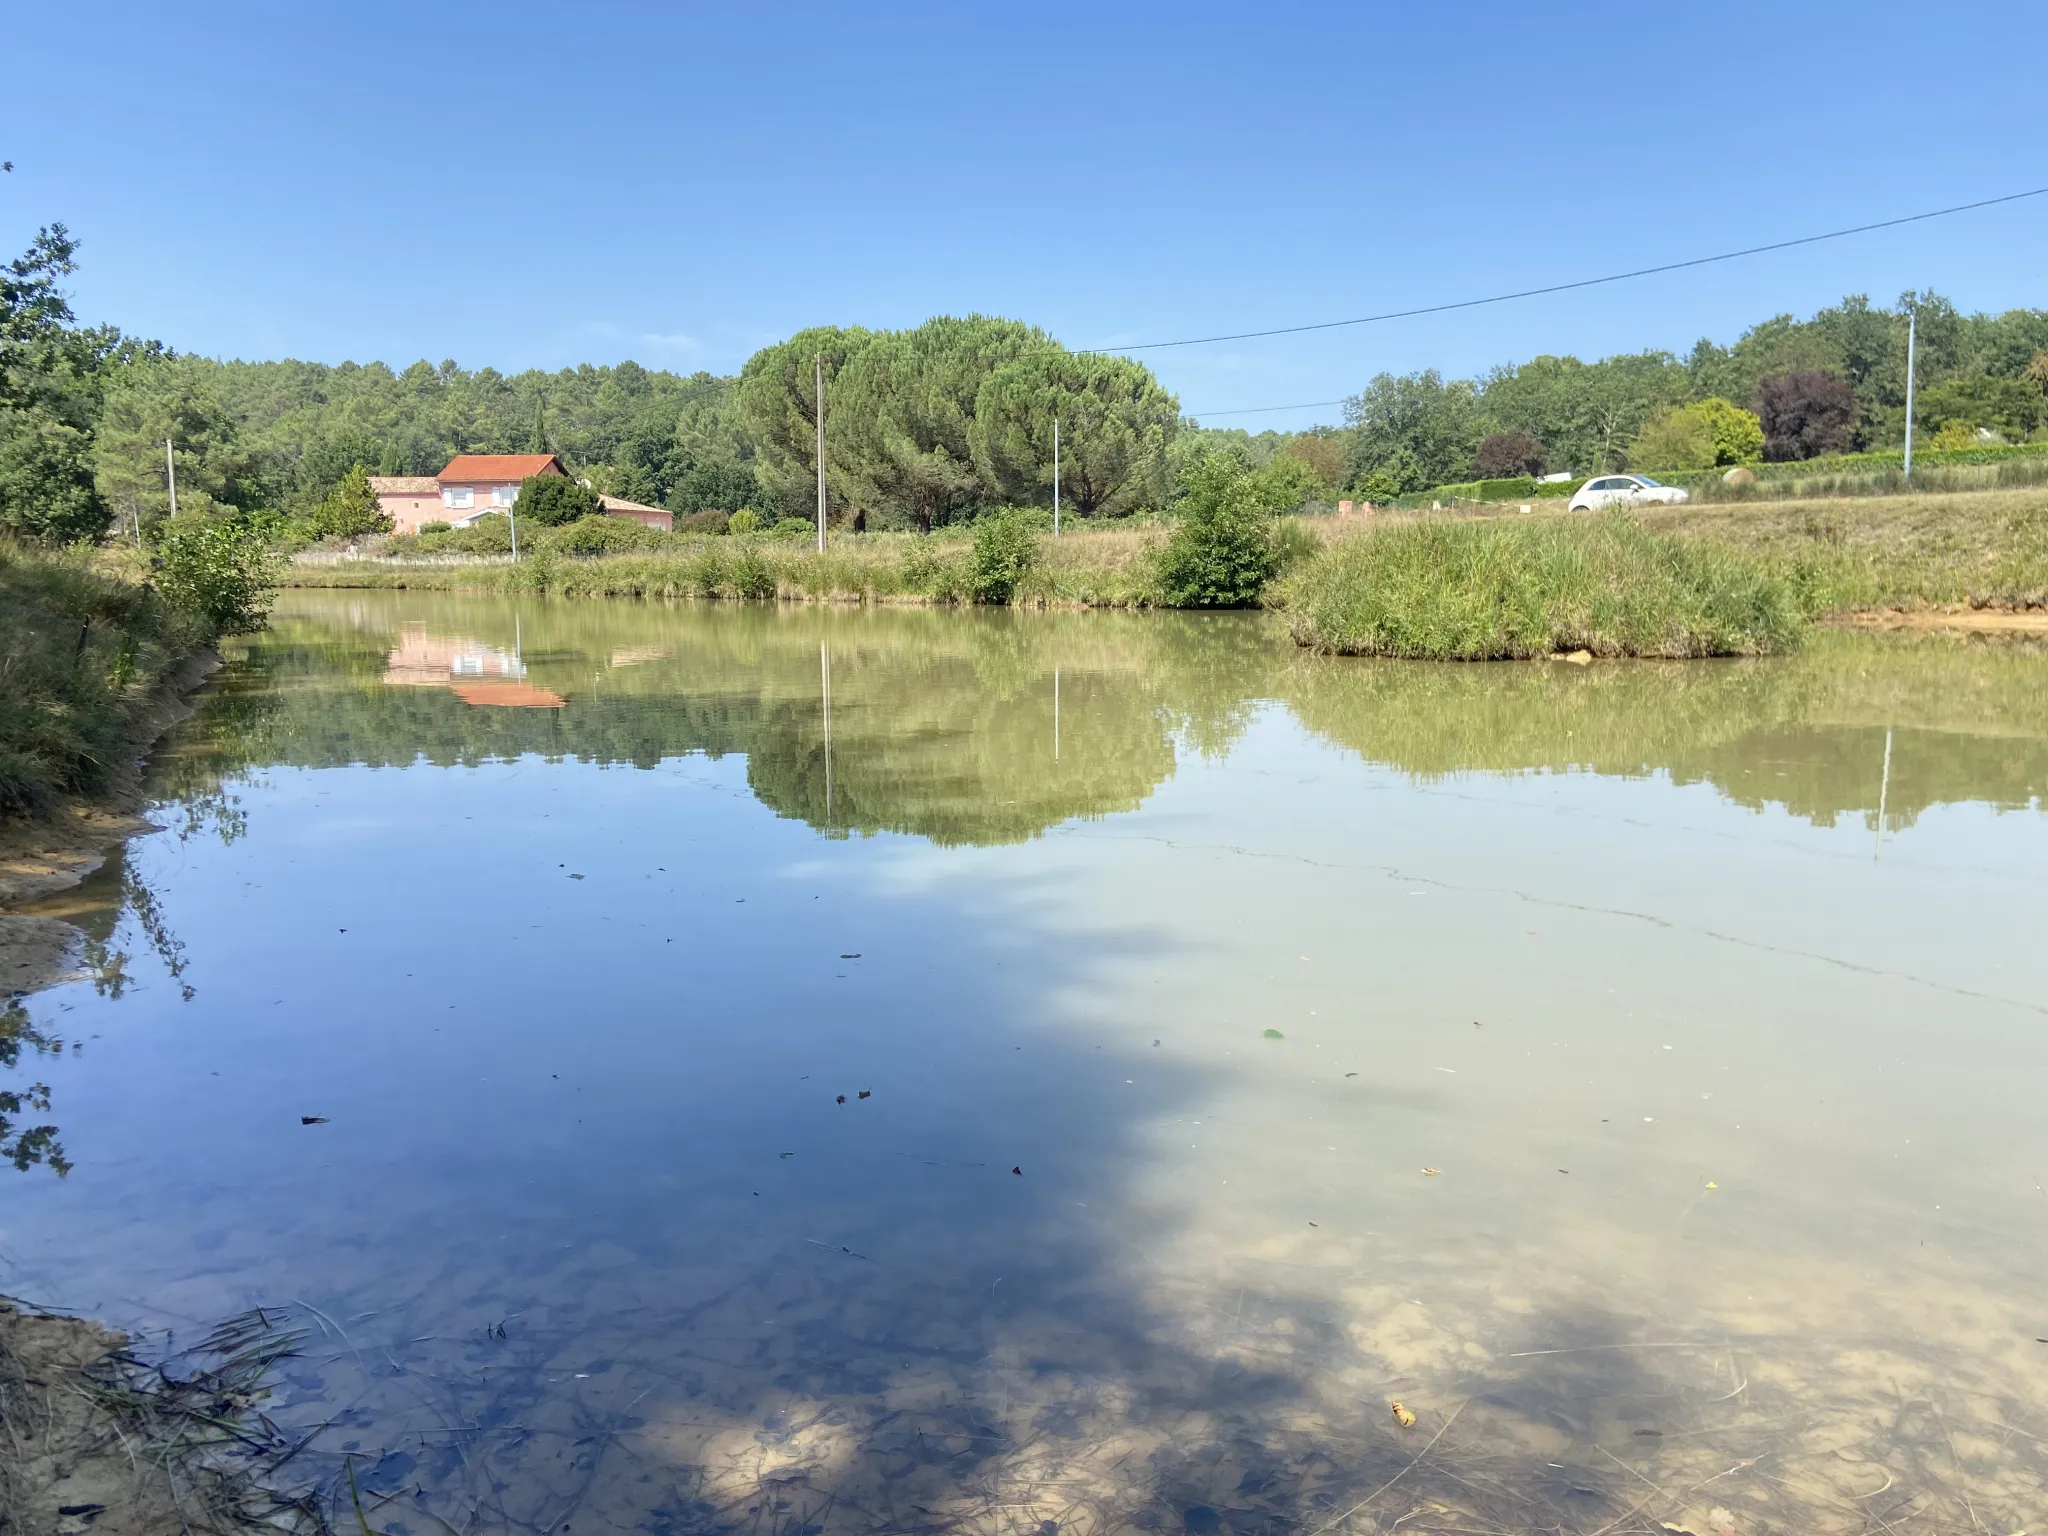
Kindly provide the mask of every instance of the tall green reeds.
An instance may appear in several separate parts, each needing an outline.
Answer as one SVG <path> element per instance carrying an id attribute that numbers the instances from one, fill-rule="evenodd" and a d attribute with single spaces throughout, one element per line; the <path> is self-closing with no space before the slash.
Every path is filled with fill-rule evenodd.
<path id="1" fill-rule="evenodd" d="M 95 568 L 87 556 L 66 551 L 47 551 L 0 540 L 0 819 L 35 809 L 57 794 L 92 794 L 105 788 L 128 752 L 139 713 L 167 672 L 212 638 L 214 627 L 203 614 L 174 607 L 145 583 Z"/>
<path id="2" fill-rule="evenodd" d="M 1765 654 L 1794 645 L 1804 618 L 1793 582 L 1760 561 L 1700 542 L 1652 533 L 1619 514 L 1585 521 L 1549 517 L 1538 522 L 1425 520 L 1390 526 L 1332 545 L 1284 579 L 1278 594 L 1298 643 L 1321 652 L 1447 660 L 1517 659 L 1584 650 L 1596 655 L 1676 658 Z"/>

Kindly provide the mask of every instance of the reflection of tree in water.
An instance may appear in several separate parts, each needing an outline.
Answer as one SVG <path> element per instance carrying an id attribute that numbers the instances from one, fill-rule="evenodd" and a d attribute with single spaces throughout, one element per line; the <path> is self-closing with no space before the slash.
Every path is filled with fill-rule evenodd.
<path id="1" fill-rule="evenodd" d="M 197 995 L 193 986 L 184 980 L 189 962 L 184 943 L 169 926 L 158 897 L 134 865 L 126 845 L 115 845 L 104 864 L 77 887 L 20 908 L 27 915 L 59 918 L 78 929 L 85 972 L 98 995 L 118 1000 L 134 985 L 129 952 L 118 944 L 122 917 L 130 917 L 186 1003 Z M 0 1157 L 23 1171 L 44 1162 L 60 1175 L 71 1170 L 53 1124 L 17 1127 L 23 1113 L 46 1114 L 52 1111 L 51 1088 L 39 1081 L 19 1089 L 0 1089 Z M 217 789 L 178 805 L 182 824 L 175 830 L 181 841 L 210 831 L 230 844 L 246 832 L 246 818 L 233 797 Z M 24 1045 L 37 1057 L 59 1057 L 67 1043 L 38 1029 L 19 1000 L 10 999 L 0 1017 L 0 1069 L 11 1071 L 19 1065 Z M 73 1053 L 84 1049 L 80 1042 L 69 1043 Z"/>
<path id="2" fill-rule="evenodd" d="M 1735 802 L 1758 809 L 1774 805 L 1824 826 L 1849 812 L 1873 822 L 1882 796 L 1889 828 L 1908 826 L 1930 805 L 1971 801 L 2012 809 L 2038 803 L 2048 790 L 2048 676 L 2037 651 L 1956 643 L 1941 637 L 1893 639 L 1822 632 L 1792 658 L 1763 662 L 1443 666 L 1390 662 L 1300 662 L 1291 673 L 1287 701 L 1309 728 L 1365 757 L 1426 779 L 1461 772 L 1589 771 L 1623 777 L 1665 772 L 1678 784 L 1709 783 Z M 1893 739 L 1889 776 L 1885 767 L 1887 731 Z"/>
<path id="3" fill-rule="evenodd" d="M 842 614 L 738 604 L 672 609 L 633 603 L 540 606 L 524 613 L 516 633 L 529 680 L 569 701 L 547 711 L 473 707 L 445 690 L 384 685 L 389 637 L 415 621 L 415 607 L 381 593 L 314 616 L 284 613 L 273 631 L 253 638 L 157 768 L 158 784 L 182 800 L 207 795 L 256 767 L 481 763 L 527 755 L 646 767 L 692 753 L 748 753 L 755 790 L 770 807 L 834 833 L 896 829 L 951 843 L 1013 842 L 1069 818 L 1131 809 L 1172 771 L 1176 738 L 1204 753 L 1228 750 L 1285 652 L 1258 619 L 893 612 Z M 512 616 L 480 601 L 465 608 L 442 601 L 422 607 L 429 623 L 501 648 L 512 643 Z M 834 694 L 832 786 L 827 796 L 820 646 L 830 646 Z"/>
<path id="4" fill-rule="evenodd" d="M 21 1172 L 45 1163 L 61 1177 L 71 1169 L 53 1124 L 21 1125 L 18 1120 L 24 1113 L 41 1115 L 51 1111 L 51 1090 L 46 1083 L 33 1082 L 21 1088 L 0 1088 L 0 1156 Z M 9 999 L 0 1010 L 0 1067 L 11 1072 L 19 1066 L 24 1046 L 36 1057 L 60 1056 L 66 1042 L 38 1030 L 19 1001 Z"/>

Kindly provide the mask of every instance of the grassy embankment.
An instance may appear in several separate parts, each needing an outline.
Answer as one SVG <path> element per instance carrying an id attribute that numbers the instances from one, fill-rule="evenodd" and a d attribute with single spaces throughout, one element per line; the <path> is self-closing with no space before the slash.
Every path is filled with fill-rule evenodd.
<path id="1" fill-rule="evenodd" d="M 517 564 L 414 565 L 365 561 L 291 567 L 283 579 L 295 586 L 545 593 L 573 597 L 743 598 L 818 601 L 961 603 L 974 601 L 973 542 L 963 531 L 928 535 L 881 533 L 852 537 L 836 534 L 822 556 L 809 541 L 761 537 L 675 536 L 654 550 L 579 560 L 544 551 Z M 1044 538 L 1012 601 L 1019 606 L 1148 607 L 1160 602 L 1153 549 L 1166 535 L 1155 524 L 1070 528 L 1058 539 Z"/>
<path id="2" fill-rule="evenodd" d="M 1464 659 L 1501 658 L 1586 650 L 1598 655 L 1688 656 L 1768 653 L 1791 644 L 1806 620 L 1860 610 L 1941 606 L 2048 608 L 2048 488 L 1646 509 L 1632 521 L 1571 514 L 1554 505 L 1523 516 L 1509 507 L 1392 516 L 1368 526 L 1349 519 L 1301 519 L 1319 550 L 1267 591 L 1267 604 L 1287 608 L 1300 642 L 1327 651 Z M 972 543 L 964 534 L 841 536 L 822 556 L 808 543 L 759 538 L 678 537 L 659 550 L 583 560 L 546 553 L 517 565 L 415 566 L 369 562 L 295 568 L 286 579 L 301 585 L 531 592 L 573 596 L 706 597 L 879 602 L 968 602 L 974 594 Z M 1060 540 L 1043 540 L 1013 599 L 1018 606 L 1145 607 L 1162 605 L 1156 551 L 1166 535 L 1156 524 L 1072 528 Z"/>
<path id="3" fill-rule="evenodd" d="M 1277 596 L 1297 643 L 1323 652 L 1445 660 L 1505 660 L 1583 651 L 1602 656 L 1690 657 L 1767 654 L 1793 645 L 1804 618 L 1794 586 L 1765 564 L 1704 543 L 1649 532 L 1630 518 L 1609 515 L 1592 520 L 1411 520 L 1337 543 L 1282 581 Z"/>
<path id="4" fill-rule="evenodd" d="M 0 540 L 0 821 L 51 807 L 68 797 L 103 796 L 131 766 L 138 739 L 179 675 L 214 639 L 214 628 L 203 616 L 175 608 L 144 580 L 141 568 L 125 549 L 110 549 L 93 556 L 34 550 Z"/>
<path id="5" fill-rule="evenodd" d="M 2048 610 L 2048 488 L 1914 496 L 1649 508 L 1629 520 L 1585 517 L 1551 509 L 1521 516 L 1511 509 L 1395 519 L 1356 539 L 1341 541 L 1282 583 L 1277 596 L 1300 643 L 1331 652 L 1469 659 L 1507 658 L 1585 649 L 1597 655 L 1684 656 L 1762 654 L 1787 647 L 1807 620 L 1867 612 L 1942 608 Z"/>

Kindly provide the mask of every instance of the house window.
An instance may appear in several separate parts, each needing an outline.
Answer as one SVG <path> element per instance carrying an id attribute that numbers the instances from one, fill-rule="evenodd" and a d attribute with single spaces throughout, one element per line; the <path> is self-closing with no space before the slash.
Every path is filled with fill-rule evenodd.
<path id="1" fill-rule="evenodd" d="M 503 507 L 511 507 L 517 498 L 518 486 L 501 486 L 494 489 L 493 494 L 493 501 L 495 505 Z"/>
<path id="2" fill-rule="evenodd" d="M 445 488 L 442 493 L 443 505 L 453 509 L 467 509 L 473 506 L 473 491 L 469 488 Z"/>

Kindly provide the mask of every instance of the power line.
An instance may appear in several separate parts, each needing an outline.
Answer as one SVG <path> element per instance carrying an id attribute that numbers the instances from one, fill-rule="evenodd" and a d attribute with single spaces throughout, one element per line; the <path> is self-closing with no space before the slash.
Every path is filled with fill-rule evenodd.
<path id="1" fill-rule="evenodd" d="M 1200 419 L 1224 416 L 1270 413 L 1291 410 L 1343 405 L 1344 399 L 1338 399 L 1293 404 L 1210 412 L 1188 412 L 1184 414 Z"/>
<path id="2" fill-rule="evenodd" d="M 1919 222 L 2048 194 L 2048 186 L 1940 209 L 1681 261 L 1656 265 L 1614 274 L 1460 301 L 1340 320 L 1183 339 L 1088 349 L 1097 352 L 1134 352 L 1312 332 L 1443 313 L 1603 285 L 1651 275 L 1692 268 Z"/>

